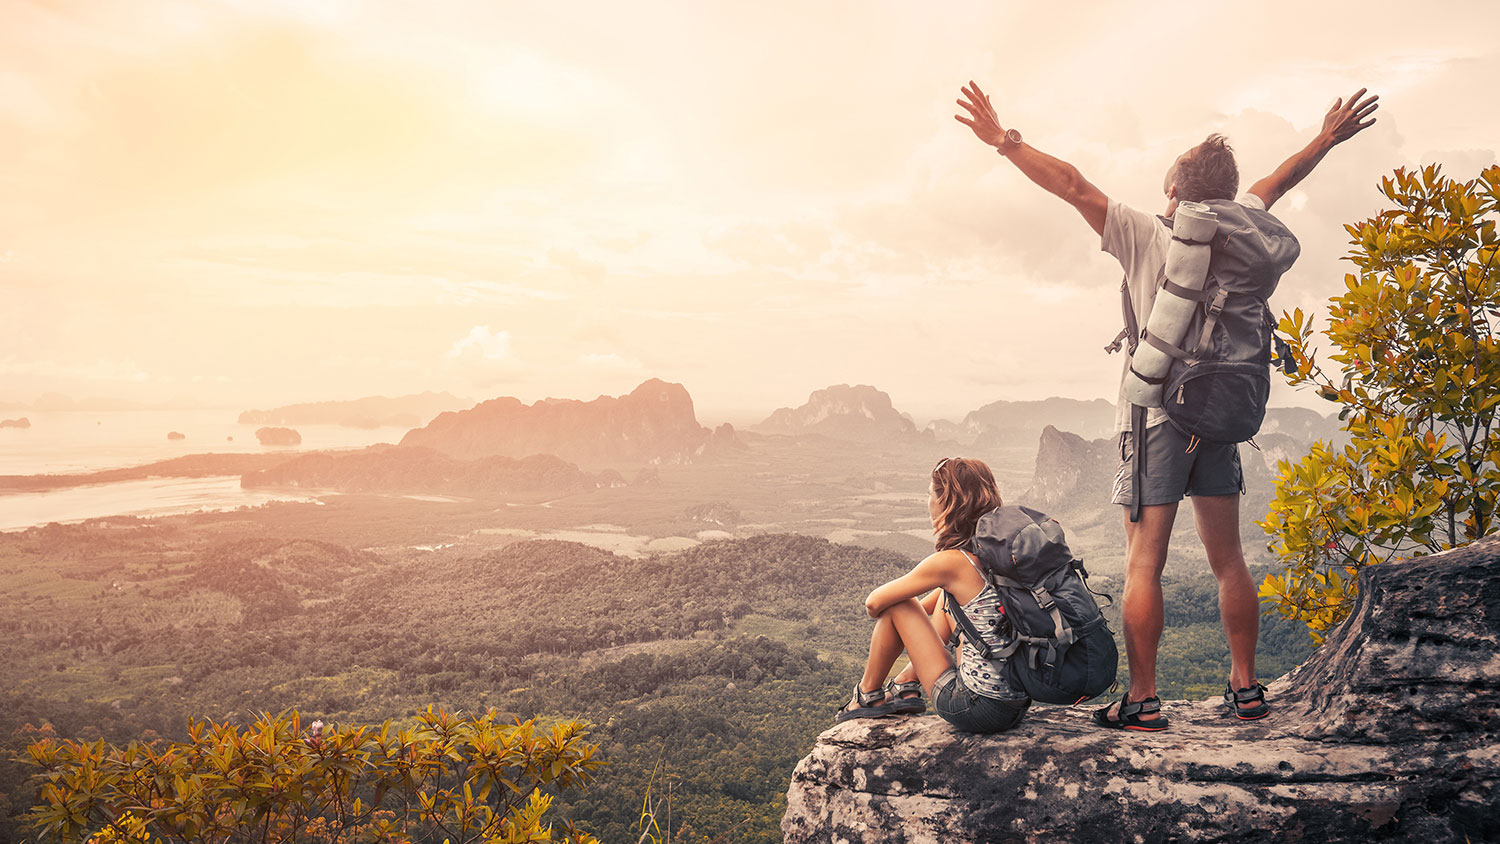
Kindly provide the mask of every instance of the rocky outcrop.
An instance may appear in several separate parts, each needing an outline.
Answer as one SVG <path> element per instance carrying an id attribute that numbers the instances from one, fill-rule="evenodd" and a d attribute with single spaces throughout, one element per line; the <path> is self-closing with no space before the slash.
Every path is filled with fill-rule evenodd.
<path id="1" fill-rule="evenodd" d="M 1066 515 L 1081 507 L 1096 509 L 1109 504 L 1111 488 L 1120 457 L 1118 438 L 1100 439 L 1091 441 L 1048 425 L 1043 430 L 1040 436 L 1032 486 L 1022 497 L 1029 505 L 1057 515 Z"/>
<path id="2" fill-rule="evenodd" d="M 0 420 L 0 428 L 14 428 L 27 429 L 32 427 L 28 417 L 21 417 L 16 419 L 8 419 Z"/>
<path id="3" fill-rule="evenodd" d="M 1090 440 L 1048 425 L 1040 435 L 1032 485 L 1021 497 L 1027 504 L 1058 516 L 1093 515 L 1110 508 L 1114 481 L 1120 465 L 1121 451 L 1119 436 Z M 1263 513 L 1268 511 L 1274 492 L 1278 461 L 1287 460 L 1295 463 L 1307 453 L 1308 443 L 1283 433 L 1260 433 L 1255 438 L 1255 445 L 1241 444 L 1240 452 L 1246 492 L 1241 508 L 1241 513 Z M 1245 529 L 1259 531 L 1251 519 L 1244 519 Z M 1261 534 L 1252 532 L 1248 536 L 1258 540 Z"/>
<path id="4" fill-rule="evenodd" d="M 282 446 L 296 446 L 301 444 L 302 438 L 296 430 L 280 427 L 268 427 L 257 428 L 255 434 L 261 445 Z"/>
<path id="5" fill-rule="evenodd" d="M 1300 441 L 1310 443 L 1319 439 L 1329 439 L 1338 437 L 1341 432 L 1341 423 L 1336 414 L 1325 416 L 1306 408 L 1283 407 L 1279 408 L 1268 408 L 1261 427 L 1261 434 L 1255 438 L 1260 441 L 1261 435 L 1275 433 L 1284 434 Z"/>
<path id="6" fill-rule="evenodd" d="M 712 431 L 708 438 L 696 449 L 695 456 L 725 456 L 746 451 L 747 447 L 734 428 L 730 423 L 723 423 Z"/>
<path id="7" fill-rule="evenodd" d="M 186 438 L 185 434 L 177 431 L 169 431 L 166 436 L 167 440 L 172 441 L 176 441 L 185 440 Z"/>
<path id="8" fill-rule="evenodd" d="M 786 842 L 1069 842 L 1124 841 L 1433 842 L 1500 841 L 1500 540 L 1494 537 L 1439 555 L 1377 566 L 1361 574 L 1359 599 L 1352 615 L 1313 657 L 1269 688 L 1274 712 L 1263 721 L 1240 723 L 1227 718 L 1219 701 L 1166 701 L 1172 728 L 1160 734 L 1124 734 L 1092 727 L 1086 710 L 1035 706 L 1016 730 L 992 737 L 960 734 L 936 717 L 850 721 L 825 732 L 794 772 L 782 825 Z"/>
<path id="9" fill-rule="evenodd" d="M 710 438 L 712 433 L 697 422 L 691 397 L 683 386 L 651 378 L 625 397 L 600 397 L 591 401 L 545 399 L 528 406 L 515 398 L 505 397 L 483 402 L 466 411 L 442 413 L 425 427 L 407 432 L 400 445 L 426 447 L 460 459 L 474 459 L 493 456 L 522 457 L 538 454 L 551 454 L 576 463 L 594 465 L 627 462 L 680 462 L 691 459 Z"/>
<path id="10" fill-rule="evenodd" d="M 889 395 L 872 386 L 840 384 L 813 392 L 806 403 L 796 408 L 780 408 L 753 428 L 759 433 L 790 435 L 819 434 L 835 438 L 863 442 L 914 439 L 920 435 L 911 418 L 895 410 Z"/>

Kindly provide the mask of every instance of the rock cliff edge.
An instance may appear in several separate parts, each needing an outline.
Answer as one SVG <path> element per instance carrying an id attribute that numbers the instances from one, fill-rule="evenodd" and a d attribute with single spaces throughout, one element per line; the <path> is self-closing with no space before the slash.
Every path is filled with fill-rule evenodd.
<path id="1" fill-rule="evenodd" d="M 1091 726 L 1087 710 L 1034 705 L 1020 728 L 994 737 L 960 734 L 934 716 L 851 721 L 824 732 L 794 772 L 782 825 L 786 842 L 920 842 L 1205 841 L 1500 841 L 1500 538 L 1492 537 L 1442 554 L 1379 566 L 1363 573 L 1358 604 L 1350 617 L 1308 661 L 1269 687 L 1273 713 L 1261 722 L 1235 722 L 1218 701 L 1167 701 L 1171 730 L 1160 734 L 1118 733 Z"/>

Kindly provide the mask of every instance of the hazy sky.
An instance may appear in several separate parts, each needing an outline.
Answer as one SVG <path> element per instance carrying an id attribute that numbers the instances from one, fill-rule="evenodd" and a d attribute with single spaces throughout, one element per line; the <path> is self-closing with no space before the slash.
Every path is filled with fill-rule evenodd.
<path id="1" fill-rule="evenodd" d="M 1305 252 L 1272 305 L 1314 308 L 1342 288 L 1345 224 L 1378 210 L 1377 179 L 1397 166 L 1437 161 L 1466 179 L 1497 159 L 1500 113 L 1475 96 L 1500 78 L 1493 3 L 1073 3 L 1064 15 L 1041 3 L 710 2 L 451 2 L 4 0 L 0 12 L 0 400 L 28 401 L 47 391 L 159 401 L 181 396 L 238 407 L 440 389 L 480 398 L 616 395 L 653 376 L 686 384 L 705 422 L 765 414 L 832 383 L 874 383 L 916 416 L 955 415 L 997 399 L 1114 397 L 1120 363 L 1100 350 L 1118 328 L 1118 268 L 1074 210 L 1034 187 L 953 118 L 960 85 L 972 78 L 988 89 L 1000 118 L 1038 148 L 1072 161 L 1110 197 L 1159 213 L 1162 175 L 1177 153 L 1217 130 L 1230 136 L 1247 186 L 1312 137 L 1332 100 L 1364 85 L 1382 96 L 1377 125 L 1338 150 L 1275 209 L 1301 237 Z"/>

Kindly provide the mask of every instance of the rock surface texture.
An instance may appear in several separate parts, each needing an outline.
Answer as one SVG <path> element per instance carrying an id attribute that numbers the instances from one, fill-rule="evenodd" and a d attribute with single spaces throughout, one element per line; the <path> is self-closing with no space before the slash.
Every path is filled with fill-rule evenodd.
<path id="1" fill-rule="evenodd" d="M 1167 701 L 1164 708 L 1173 726 L 1163 733 L 1122 733 L 1092 727 L 1086 709 L 1034 706 L 1018 729 L 995 736 L 962 735 L 935 716 L 849 721 L 825 732 L 794 772 L 782 825 L 786 842 L 1117 842 L 1207 841 L 1284 842 L 1472 842 L 1500 840 L 1500 538 L 1493 537 L 1442 554 L 1379 566 L 1363 573 L 1359 601 L 1350 618 L 1310 660 L 1270 686 L 1271 715 L 1258 722 L 1236 722 L 1219 701 Z"/>

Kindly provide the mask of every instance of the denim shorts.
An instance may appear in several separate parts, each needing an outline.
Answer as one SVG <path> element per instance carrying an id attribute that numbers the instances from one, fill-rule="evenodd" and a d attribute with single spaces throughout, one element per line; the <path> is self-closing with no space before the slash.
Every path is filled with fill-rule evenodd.
<path id="1" fill-rule="evenodd" d="M 1242 494 L 1244 490 L 1243 473 L 1237 444 L 1194 443 L 1168 423 L 1164 422 L 1147 429 L 1145 433 L 1145 473 L 1143 479 L 1143 505 L 1165 504 L 1179 501 L 1185 496 L 1217 496 Z M 1131 432 L 1120 433 L 1120 461 L 1113 488 L 1112 503 L 1131 506 L 1133 490 L 1132 461 L 1134 446 Z"/>
<path id="2" fill-rule="evenodd" d="M 951 668 L 934 683 L 933 694 L 936 713 L 960 731 L 979 734 L 995 733 L 1010 729 L 1020 722 L 1030 703 L 1027 698 L 1011 701 L 994 699 L 969 690 L 956 669 Z"/>

